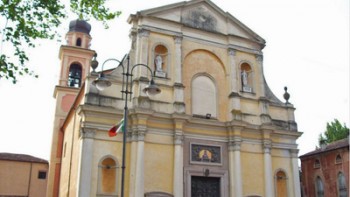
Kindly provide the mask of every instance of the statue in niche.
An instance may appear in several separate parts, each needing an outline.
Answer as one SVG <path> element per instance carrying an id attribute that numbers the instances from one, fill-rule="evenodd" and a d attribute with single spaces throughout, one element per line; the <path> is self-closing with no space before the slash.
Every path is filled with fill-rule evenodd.
<path id="1" fill-rule="evenodd" d="M 155 76 L 164 78 L 166 77 L 166 73 L 163 71 L 163 67 L 164 61 L 161 55 L 157 54 L 155 57 L 154 61 L 155 63 Z"/>
<path id="2" fill-rule="evenodd" d="M 248 74 L 244 69 L 241 73 L 241 76 L 242 88 L 244 92 L 252 92 L 252 88 L 250 86 L 249 88 L 248 81 Z"/>
<path id="3" fill-rule="evenodd" d="M 156 71 L 162 71 L 162 67 L 163 61 L 162 57 L 160 55 L 156 55 L 155 59 Z"/>
<path id="4" fill-rule="evenodd" d="M 248 75 L 246 71 L 244 69 L 241 73 L 241 77 L 243 86 L 244 87 L 248 86 Z"/>

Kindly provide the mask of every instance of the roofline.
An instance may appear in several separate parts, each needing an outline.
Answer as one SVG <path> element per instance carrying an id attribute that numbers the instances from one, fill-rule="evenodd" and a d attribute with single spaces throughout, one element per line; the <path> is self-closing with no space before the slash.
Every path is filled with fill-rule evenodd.
<path id="1" fill-rule="evenodd" d="M 200 2 L 204 2 L 208 3 L 211 7 L 224 16 L 232 20 L 245 31 L 253 37 L 252 41 L 258 43 L 261 47 L 261 51 L 266 45 L 266 41 L 260 36 L 243 23 L 228 12 L 223 11 L 223 10 L 211 1 L 209 0 L 193 0 L 191 1 L 184 1 L 153 8 L 148 9 L 139 11 L 134 14 L 130 14 L 127 20 L 128 23 L 131 24 L 131 21 L 136 18 L 145 16 L 148 14 L 152 13 L 157 10 L 167 8 L 165 9 L 170 9 L 182 6 L 190 5 L 195 4 Z M 226 34 L 229 35 L 231 34 Z"/>

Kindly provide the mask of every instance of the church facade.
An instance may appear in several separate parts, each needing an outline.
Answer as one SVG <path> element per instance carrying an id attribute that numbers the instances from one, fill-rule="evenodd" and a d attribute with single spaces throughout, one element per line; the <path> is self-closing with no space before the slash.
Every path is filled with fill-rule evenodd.
<path id="1" fill-rule="evenodd" d="M 48 196 L 120 196 L 121 183 L 122 150 L 123 132 L 114 137 L 108 137 L 108 130 L 123 118 L 124 99 L 128 99 L 128 117 L 125 162 L 125 196 L 134 197 L 151 196 L 173 196 L 177 197 L 204 196 L 238 197 L 245 196 L 300 196 L 297 140 L 300 136 L 294 117 L 294 107 L 288 100 L 287 88 L 285 94 L 286 102 L 280 101 L 271 91 L 266 82 L 263 71 L 263 49 L 266 41 L 230 14 L 224 11 L 209 0 L 192 0 L 141 11 L 129 16 L 131 48 L 127 56 L 130 60 L 130 65 L 143 64 L 150 66 L 156 84 L 160 87 L 162 93 L 152 96 L 143 92 L 151 77 L 150 72 L 144 67 L 135 67 L 131 85 L 132 94 L 130 99 L 122 96 L 123 80 L 123 71 L 120 66 L 115 69 L 103 71 L 105 76 L 113 86 L 103 91 L 98 90 L 92 83 L 99 75 L 89 65 L 96 51 L 89 49 L 90 35 L 90 26 L 84 21 L 72 21 L 67 37 L 67 45 L 60 48 L 61 67 L 60 82 L 55 91 L 57 103 L 51 155 Z"/>

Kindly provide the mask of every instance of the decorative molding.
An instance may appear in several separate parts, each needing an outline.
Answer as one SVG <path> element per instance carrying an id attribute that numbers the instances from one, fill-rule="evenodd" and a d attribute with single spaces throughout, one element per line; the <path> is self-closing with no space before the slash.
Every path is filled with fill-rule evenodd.
<path id="1" fill-rule="evenodd" d="M 177 113 L 185 113 L 185 103 L 181 102 L 174 102 L 173 107 L 174 105 L 174 111 Z"/>
<path id="2" fill-rule="evenodd" d="M 236 54 L 236 50 L 231 48 L 229 48 L 228 51 L 229 56 L 235 56 Z"/>
<path id="3" fill-rule="evenodd" d="M 178 35 L 174 36 L 175 45 L 176 44 L 181 44 L 183 39 L 183 37 Z"/>
<path id="4" fill-rule="evenodd" d="M 229 98 L 242 97 L 238 94 L 240 93 L 235 92 L 231 92 L 229 95 Z"/>
<path id="5" fill-rule="evenodd" d="M 292 159 L 293 158 L 298 158 L 298 156 L 299 150 L 297 149 L 291 149 L 290 151 Z"/>
<path id="6" fill-rule="evenodd" d="M 209 171 L 210 172 L 208 177 L 215 177 L 220 178 L 220 196 L 224 197 L 228 197 L 229 196 L 229 192 L 228 184 L 229 180 L 228 176 L 228 170 L 222 170 L 214 168 L 208 167 Z M 185 196 L 189 197 L 190 195 L 191 197 L 191 189 L 192 177 L 194 176 L 201 177 L 205 177 L 205 171 L 202 167 L 198 168 L 193 167 L 187 168 L 185 166 L 184 171 L 184 186 Z"/>
<path id="7" fill-rule="evenodd" d="M 156 191 L 152 191 L 154 192 L 149 192 L 145 193 L 145 197 L 173 197 L 173 195 L 168 193 Z"/>
<path id="8" fill-rule="evenodd" d="M 228 148 L 229 151 L 239 151 L 241 150 L 241 146 L 242 140 L 241 138 L 236 138 L 231 141 L 229 141 Z"/>
<path id="9" fill-rule="evenodd" d="M 142 29 L 138 29 L 138 35 L 141 37 L 149 37 L 150 33 L 150 31 L 146 29 L 140 28 Z"/>
<path id="10" fill-rule="evenodd" d="M 264 139 L 263 144 L 264 153 L 270 154 L 271 152 L 272 144 L 270 140 L 265 140 Z"/>
<path id="11" fill-rule="evenodd" d="M 138 125 L 138 127 L 133 128 L 130 136 L 131 137 L 131 141 L 144 141 L 145 136 L 147 132 L 147 128 L 144 128 L 142 125 L 141 129 Z"/>
<path id="12" fill-rule="evenodd" d="M 183 145 L 184 137 L 184 136 L 179 134 L 175 134 L 174 137 L 174 144 L 177 145 Z"/>
<path id="13" fill-rule="evenodd" d="M 84 140 L 86 138 L 90 139 L 94 139 L 94 138 L 96 134 L 96 129 L 88 128 L 81 128 L 81 136 Z"/>
<path id="14" fill-rule="evenodd" d="M 175 87 L 173 88 L 179 88 L 183 89 L 186 87 L 181 83 L 179 83 L 175 82 L 173 86 Z"/>
<path id="15" fill-rule="evenodd" d="M 260 62 L 264 61 L 263 60 L 263 55 L 259 54 L 256 55 L 256 60 Z"/>

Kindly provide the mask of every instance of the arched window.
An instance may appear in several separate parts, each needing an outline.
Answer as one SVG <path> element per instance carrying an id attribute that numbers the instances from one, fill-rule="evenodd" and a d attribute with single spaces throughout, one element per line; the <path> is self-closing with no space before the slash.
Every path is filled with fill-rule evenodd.
<path id="1" fill-rule="evenodd" d="M 320 168 L 320 161 L 317 159 L 315 159 L 314 164 L 314 168 Z"/>
<path id="2" fill-rule="evenodd" d="M 98 172 L 98 196 L 107 196 L 105 195 L 112 196 L 117 196 L 118 192 L 117 188 L 119 167 L 117 163 L 113 158 L 107 157 L 100 162 Z"/>
<path id="3" fill-rule="evenodd" d="M 338 164 L 342 163 L 342 158 L 339 154 L 336 156 L 336 160 L 335 163 Z"/>
<path id="4" fill-rule="evenodd" d="M 253 90 L 253 73 L 251 67 L 248 63 L 244 63 L 242 64 L 241 65 L 241 71 L 240 69 L 241 75 L 241 79 L 242 91 L 245 92 L 252 92 Z"/>
<path id="5" fill-rule="evenodd" d="M 80 65 L 78 64 L 72 64 L 69 69 L 68 82 L 68 86 L 71 87 L 76 87 L 76 88 L 80 87 L 81 83 L 82 69 Z"/>
<path id="6" fill-rule="evenodd" d="M 194 78 L 192 82 L 192 114 L 194 115 L 198 115 L 206 117 L 217 117 L 217 94 L 215 85 L 211 78 L 202 75 Z"/>
<path id="7" fill-rule="evenodd" d="M 81 38 L 77 38 L 76 42 L 76 46 L 79 46 L 80 47 L 82 43 L 82 42 Z"/>
<path id="8" fill-rule="evenodd" d="M 338 196 L 341 197 L 345 197 L 349 196 L 347 194 L 346 182 L 344 174 L 341 172 L 339 172 L 338 175 L 337 179 L 338 187 Z"/>
<path id="9" fill-rule="evenodd" d="M 319 176 L 316 178 L 316 184 L 315 182 L 316 188 L 316 197 L 324 197 L 324 188 L 322 180 Z"/>
<path id="10" fill-rule="evenodd" d="M 276 187 L 276 197 L 279 197 L 286 196 L 287 192 L 288 194 L 287 187 L 287 178 L 285 172 L 281 170 L 280 170 L 276 173 L 275 177 Z"/>

